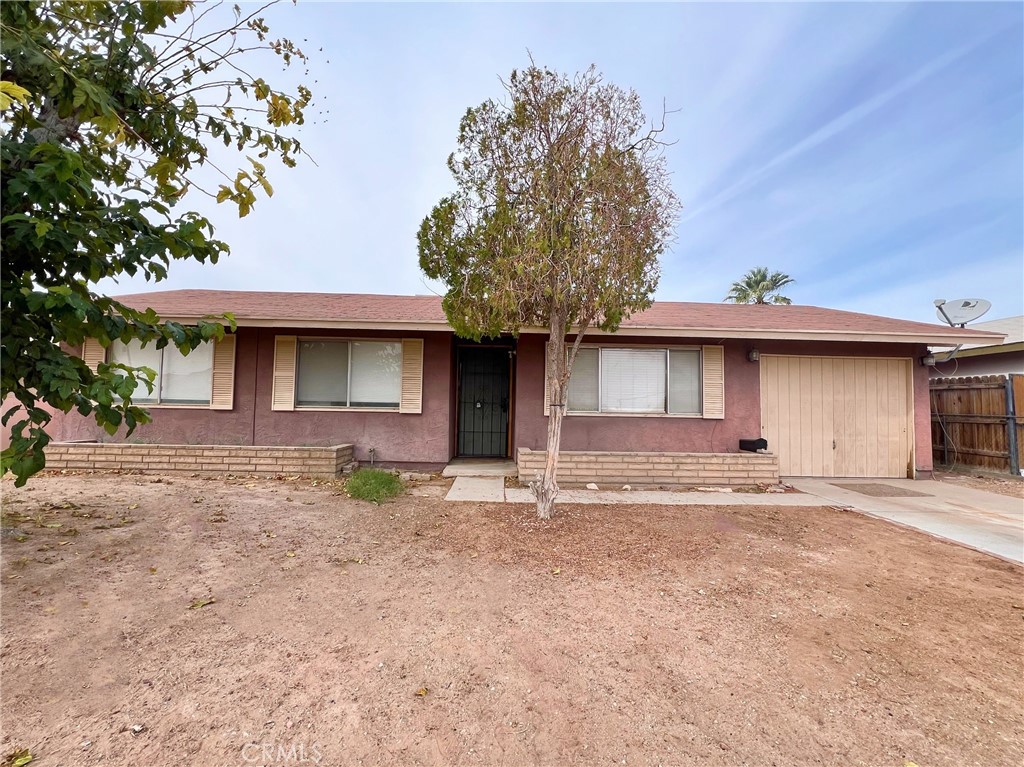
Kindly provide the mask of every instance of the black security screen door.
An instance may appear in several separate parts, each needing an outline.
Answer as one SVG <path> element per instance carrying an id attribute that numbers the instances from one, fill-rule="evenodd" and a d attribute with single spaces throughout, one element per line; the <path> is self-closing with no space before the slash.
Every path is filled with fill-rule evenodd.
<path id="1" fill-rule="evenodd" d="M 508 440 L 510 393 L 510 350 L 506 348 L 483 348 L 463 347 L 459 351 L 458 452 L 460 456 L 505 457 L 508 453 Z"/>

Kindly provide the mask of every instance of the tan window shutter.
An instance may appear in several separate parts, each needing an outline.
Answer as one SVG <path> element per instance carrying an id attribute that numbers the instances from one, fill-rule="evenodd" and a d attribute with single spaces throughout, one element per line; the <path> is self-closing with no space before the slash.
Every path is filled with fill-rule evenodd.
<path id="1" fill-rule="evenodd" d="M 210 409 L 227 410 L 233 409 L 234 376 L 235 364 L 236 336 L 232 334 L 226 334 L 223 338 L 215 342 L 213 357 L 212 391 Z"/>
<path id="2" fill-rule="evenodd" d="M 106 349 L 102 346 L 98 340 L 91 338 L 86 338 L 83 343 L 82 350 L 82 359 L 89 368 L 95 373 L 99 364 L 106 361 Z"/>
<path id="3" fill-rule="evenodd" d="M 702 346 L 702 371 L 703 375 L 702 388 L 703 418 L 708 419 L 725 419 L 724 346 Z"/>
<path id="4" fill-rule="evenodd" d="M 422 412 L 423 370 L 423 355 L 424 343 L 423 339 L 402 339 L 401 391 L 399 412 L 404 413 L 418 414 Z"/>
<path id="5" fill-rule="evenodd" d="M 543 412 L 546 417 L 550 414 L 551 396 L 549 381 L 550 366 L 548 356 L 550 341 L 544 344 L 544 372 L 543 387 L 544 391 L 543 402 Z"/>
<path id="6" fill-rule="evenodd" d="M 272 410 L 283 411 L 294 411 L 296 370 L 297 360 L 297 336 L 275 336 L 273 379 L 272 390 Z"/>

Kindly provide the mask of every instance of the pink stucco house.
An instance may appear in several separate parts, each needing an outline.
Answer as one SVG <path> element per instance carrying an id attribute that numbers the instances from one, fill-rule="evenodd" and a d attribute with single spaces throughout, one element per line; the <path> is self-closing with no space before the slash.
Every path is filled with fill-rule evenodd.
<path id="1" fill-rule="evenodd" d="M 627 320 L 616 334 L 589 332 L 575 367 L 567 401 L 561 448 L 571 460 L 570 479 L 601 478 L 653 483 L 687 481 L 742 483 L 765 476 L 927 477 L 932 468 L 928 398 L 928 369 L 921 363 L 929 347 L 995 341 L 993 334 L 814 307 L 660 302 Z M 224 341 L 184 357 L 175 351 L 89 343 L 80 352 L 90 365 L 111 359 L 158 369 L 157 387 L 148 400 L 154 422 L 138 429 L 130 442 L 166 446 L 311 447 L 347 445 L 357 461 L 404 467 L 439 468 L 458 456 L 515 459 L 524 474 L 544 449 L 549 402 L 544 387 L 545 331 L 538 328 L 477 344 L 454 336 L 437 297 L 187 290 L 120 296 L 128 306 L 155 309 L 162 318 L 189 322 L 205 316 L 232 313 L 238 329 Z M 114 442 L 86 418 L 62 416 L 52 429 L 55 440 Z M 767 439 L 767 455 L 740 451 L 740 439 Z M 56 466 L 75 467 L 74 457 L 58 453 Z"/>

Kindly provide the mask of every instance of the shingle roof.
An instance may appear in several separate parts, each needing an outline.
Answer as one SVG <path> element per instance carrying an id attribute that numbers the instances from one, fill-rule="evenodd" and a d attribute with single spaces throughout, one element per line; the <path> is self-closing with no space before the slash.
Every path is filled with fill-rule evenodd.
<path id="1" fill-rule="evenodd" d="M 622 323 L 622 331 L 665 331 L 666 335 L 704 337 L 799 338 L 834 338 L 838 340 L 908 340 L 939 345 L 966 341 L 999 342 L 999 335 L 971 330 L 818 307 L 794 305 L 742 305 L 723 303 L 658 302 L 646 311 L 636 314 Z M 444 329 L 448 327 L 439 296 L 419 296 L 212 290 L 163 291 L 119 296 L 120 302 L 137 309 L 152 308 L 165 319 L 193 320 L 209 315 L 232 313 L 240 326 L 253 325 L 284 327 L 363 327 Z"/>
<path id="2" fill-rule="evenodd" d="M 117 296 L 117 300 L 134 308 L 153 308 L 159 315 L 169 317 L 196 318 L 212 314 L 232 313 L 239 320 L 294 320 L 300 324 L 319 321 L 362 321 L 404 323 L 446 323 L 439 296 L 409 296 L 358 294 L 184 289 Z"/>

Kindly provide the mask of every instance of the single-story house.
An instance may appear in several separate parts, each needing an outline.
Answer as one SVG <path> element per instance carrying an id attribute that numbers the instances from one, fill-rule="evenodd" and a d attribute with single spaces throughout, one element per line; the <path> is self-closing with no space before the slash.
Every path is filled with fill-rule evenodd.
<path id="1" fill-rule="evenodd" d="M 957 351 L 934 349 L 936 364 L 931 371 L 931 378 L 1024 374 L 1024 316 L 1010 317 L 971 324 L 973 330 L 1004 334 L 1003 340 L 966 343 Z"/>
<path id="2" fill-rule="evenodd" d="M 544 386 L 546 329 L 534 328 L 478 343 L 458 338 L 447 323 L 438 297 L 199 290 L 176 290 L 118 297 L 129 306 L 154 309 L 163 318 L 186 322 L 231 312 L 238 329 L 223 340 L 184 357 L 171 346 L 163 351 L 118 343 L 109 349 L 88 341 L 79 353 L 91 365 L 109 359 L 157 369 L 157 388 L 145 402 L 154 420 L 136 431 L 128 442 L 160 448 L 146 467 L 209 470 L 203 463 L 223 457 L 237 471 L 281 468 L 271 460 L 292 448 L 328 475 L 349 458 L 389 466 L 436 469 L 461 456 L 517 460 L 521 476 L 530 477 L 543 456 L 550 403 Z M 659 302 L 626 320 L 616 334 L 589 331 L 576 363 L 567 398 L 561 445 L 564 483 L 600 480 L 655 483 L 744 484 L 786 476 L 855 477 L 928 477 L 932 468 L 927 368 L 922 361 L 930 346 L 997 342 L 1000 336 L 977 331 L 814 307 Z M 59 417 L 51 430 L 55 440 L 125 443 L 123 437 L 108 438 L 92 420 L 73 414 Z M 126 450 L 111 449 L 103 462 L 91 464 L 69 448 L 54 447 L 50 467 L 133 467 Z M 767 454 L 740 451 L 740 440 L 766 438 Z M 344 454 L 315 454 L 342 445 Z"/>

